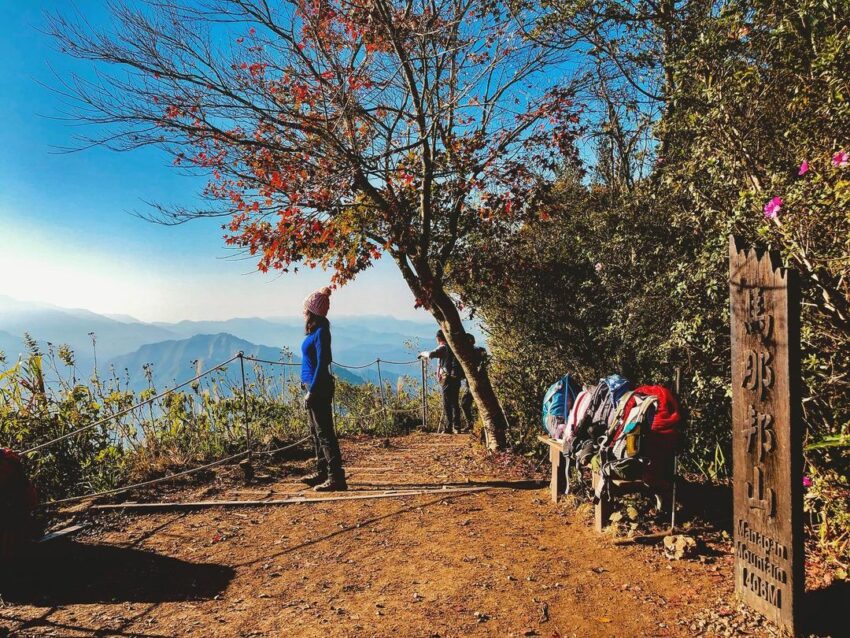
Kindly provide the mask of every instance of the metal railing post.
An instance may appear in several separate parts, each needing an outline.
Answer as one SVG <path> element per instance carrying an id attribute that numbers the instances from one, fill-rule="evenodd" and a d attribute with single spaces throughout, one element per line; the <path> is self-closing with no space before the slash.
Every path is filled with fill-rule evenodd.
<path id="1" fill-rule="evenodd" d="M 386 407 L 385 390 L 384 388 L 381 370 L 381 361 L 379 357 L 376 360 L 380 391 L 381 405 L 382 410 L 386 413 Z"/>
<path id="2" fill-rule="evenodd" d="M 245 425 L 246 448 L 249 462 L 251 459 L 252 451 L 250 431 L 250 427 L 249 412 L 247 396 L 247 388 L 244 364 L 244 354 L 241 350 L 238 354 L 240 365 L 242 385 L 242 394 Z"/>
<path id="3" fill-rule="evenodd" d="M 421 361 L 421 371 L 422 385 L 421 389 L 422 399 L 422 426 L 424 431 L 427 431 L 427 383 L 426 362 L 423 358 Z"/>

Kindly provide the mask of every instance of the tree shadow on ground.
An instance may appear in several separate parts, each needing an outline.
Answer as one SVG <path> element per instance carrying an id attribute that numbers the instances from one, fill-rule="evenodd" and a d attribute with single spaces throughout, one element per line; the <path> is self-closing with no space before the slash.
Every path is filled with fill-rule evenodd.
<path id="1" fill-rule="evenodd" d="M 477 492 L 468 492 L 466 493 L 450 493 L 429 501 L 410 504 L 394 511 L 364 520 L 360 520 L 352 524 L 346 525 L 330 533 L 293 545 L 273 554 L 269 554 L 234 565 L 238 567 L 244 567 L 261 562 L 267 562 L 287 554 L 327 541 L 344 534 L 364 529 L 376 523 L 390 519 L 410 512 L 423 510 L 428 507 L 450 500 L 453 500 L 479 493 Z"/>
<path id="2" fill-rule="evenodd" d="M 12 565 L 0 577 L 0 595 L 6 602 L 44 606 L 121 602 L 160 602 L 210 599 L 224 590 L 234 576 L 233 568 L 216 564 L 192 563 L 150 552 L 132 548 L 64 541 L 57 541 L 33 547 L 26 557 Z"/>
<path id="3" fill-rule="evenodd" d="M 850 602 L 850 581 L 834 581 L 830 586 L 817 590 L 806 592 L 804 599 L 802 627 L 806 635 L 813 634 L 819 636 L 844 636 L 848 630 L 847 609 Z"/>
<path id="4" fill-rule="evenodd" d="M 88 636 L 102 638 L 176 638 L 172 635 L 127 629 L 134 623 L 142 620 L 158 608 L 159 604 L 152 604 L 140 613 L 133 614 L 128 617 L 124 615 L 118 623 L 110 623 L 109 627 L 99 626 L 89 626 L 80 622 L 56 620 L 54 615 L 62 611 L 62 607 L 50 607 L 41 609 L 36 617 L 26 614 L 17 614 L 14 609 L 7 613 L 0 612 L 0 623 L 9 623 L 9 628 L 0 625 L 0 638 L 49 635 L 51 636 L 76 637 Z"/>
<path id="5" fill-rule="evenodd" d="M 404 490 L 432 489 L 436 491 L 444 487 L 451 488 L 476 488 L 480 487 L 501 488 L 506 488 L 520 490 L 536 490 L 547 486 L 549 481 L 533 480 L 494 480 L 434 483 L 420 482 L 409 483 L 369 482 L 361 482 L 354 480 L 349 483 L 349 491 Z M 356 480 L 356 473 L 352 472 L 352 477 Z"/>
<path id="6" fill-rule="evenodd" d="M 714 484 L 707 482 L 692 482 L 679 480 L 677 499 L 683 508 L 681 522 L 697 520 L 707 523 L 714 528 L 732 533 L 733 528 L 732 497 L 731 484 Z"/>

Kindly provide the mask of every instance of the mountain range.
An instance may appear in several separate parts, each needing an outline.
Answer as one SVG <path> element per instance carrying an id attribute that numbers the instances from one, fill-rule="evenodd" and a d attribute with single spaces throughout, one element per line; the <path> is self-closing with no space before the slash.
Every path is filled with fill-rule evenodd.
<path id="1" fill-rule="evenodd" d="M 126 373 L 130 379 L 130 387 L 137 391 L 147 386 L 149 382 L 144 375 L 144 366 L 151 364 L 152 384 L 159 389 L 174 386 L 229 359 L 241 351 L 245 356 L 268 361 L 281 361 L 281 349 L 252 343 L 226 333 L 194 335 L 188 338 L 147 344 L 132 353 L 115 357 L 107 361 L 106 368 L 115 370 L 120 378 Z M 286 366 L 245 361 L 246 377 L 250 383 L 256 374 L 255 367 L 259 367 L 265 375 L 298 383 L 300 357 L 292 356 L 284 361 L 296 366 Z M 231 384 L 241 383 L 241 371 L 237 361 L 227 366 L 223 374 Z M 344 369 L 334 369 L 336 376 L 351 383 L 363 383 L 363 378 Z"/>
<path id="2" fill-rule="evenodd" d="M 127 315 L 104 315 L 81 309 L 64 308 L 48 304 L 23 301 L 0 295 L 0 350 L 5 354 L 8 366 L 26 352 L 25 334 L 36 340 L 43 351 L 50 345 L 67 344 L 74 352 L 79 375 L 89 374 L 96 362 L 102 374 L 112 366 L 121 376 L 128 375 L 135 389 L 148 386 L 143 367 L 150 363 L 155 384 L 161 388 L 194 376 L 198 366 L 205 368 L 228 359 L 238 352 L 268 360 L 300 362 L 300 345 L 304 336 L 302 317 L 239 318 L 217 321 L 144 322 Z M 332 317 L 332 325 L 334 361 L 356 367 L 379 359 L 387 361 L 412 361 L 419 350 L 434 345 L 435 326 L 433 322 L 405 320 L 381 315 Z M 377 367 L 349 369 L 335 365 L 334 373 L 351 382 L 378 381 Z M 391 383 L 402 374 L 418 374 L 418 367 L 382 363 L 382 377 Z"/>

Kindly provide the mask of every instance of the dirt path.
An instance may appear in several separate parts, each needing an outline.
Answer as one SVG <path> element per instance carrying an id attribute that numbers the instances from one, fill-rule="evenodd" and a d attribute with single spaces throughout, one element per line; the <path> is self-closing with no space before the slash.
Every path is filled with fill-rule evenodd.
<path id="1" fill-rule="evenodd" d="M 374 440 L 344 441 L 352 490 L 384 489 L 387 485 L 512 484 L 484 492 L 239 509 L 116 515 L 110 528 L 68 544 L 56 543 L 53 570 L 32 575 L 38 586 L 8 595 L 0 616 L 0 626 L 12 635 L 101 636 L 443 636 L 692 636 L 689 624 L 703 607 L 730 593 L 728 558 L 721 557 L 708 566 L 697 562 L 667 562 L 654 546 L 614 546 L 610 539 L 594 534 L 587 520 L 565 506 L 550 504 L 546 488 L 515 468 L 487 461 L 466 436 L 414 435 L 393 439 L 388 448 Z M 284 478 L 258 488 L 223 489 L 214 498 L 280 497 L 303 489 L 294 478 Z"/>

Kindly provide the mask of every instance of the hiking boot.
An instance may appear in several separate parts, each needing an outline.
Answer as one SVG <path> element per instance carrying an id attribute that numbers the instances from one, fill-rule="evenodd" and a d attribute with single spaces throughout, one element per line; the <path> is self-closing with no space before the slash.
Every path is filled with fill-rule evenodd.
<path id="1" fill-rule="evenodd" d="M 313 487 L 325 483 L 328 479 L 328 474 L 325 472 L 315 472 L 301 478 L 301 481 L 309 486 Z"/>
<path id="2" fill-rule="evenodd" d="M 327 480 L 313 488 L 317 492 L 347 491 L 347 483 L 344 476 L 336 477 L 331 476 Z"/>

